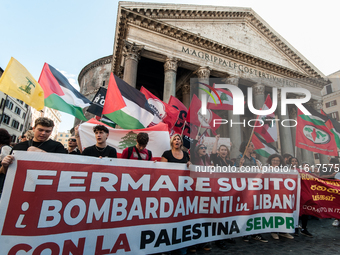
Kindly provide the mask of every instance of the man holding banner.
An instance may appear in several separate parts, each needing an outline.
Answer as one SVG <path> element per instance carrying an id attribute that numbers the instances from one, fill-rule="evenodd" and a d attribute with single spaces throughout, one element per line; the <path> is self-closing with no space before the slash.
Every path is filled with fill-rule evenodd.
<path id="1" fill-rule="evenodd" d="M 54 122 L 50 119 L 45 117 L 40 117 L 35 120 L 35 126 L 33 127 L 34 137 L 32 140 L 28 140 L 20 143 L 13 147 L 13 150 L 31 151 L 40 152 L 62 153 L 66 153 L 66 150 L 63 145 L 59 142 L 49 139 L 52 132 L 54 126 Z M 0 169 L 0 173 L 6 173 L 9 165 L 13 162 L 15 156 L 9 155 L 2 160 L 2 165 Z"/>

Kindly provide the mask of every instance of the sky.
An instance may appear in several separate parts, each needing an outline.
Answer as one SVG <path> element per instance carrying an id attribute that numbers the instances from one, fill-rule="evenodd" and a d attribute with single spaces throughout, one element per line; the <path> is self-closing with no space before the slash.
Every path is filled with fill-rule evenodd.
<path id="1" fill-rule="evenodd" d="M 83 67 L 95 60 L 112 54 L 118 5 L 118 1 L 106 0 L 91 1 L 85 0 L 52 0 L 48 1 L 36 0 L 31 1 L 23 0 L 10 1 L 6 0 L 0 0 L 0 68 L 5 69 L 11 57 L 15 58 L 26 67 L 37 81 L 44 63 L 46 62 L 61 71 L 75 88 L 79 89 L 78 76 Z M 340 55 L 339 44 L 340 40 L 339 19 L 340 1 L 336 0 L 317 1 L 293 0 L 278 1 L 268 0 L 209 0 L 209 5 L 222 6 L 250 7 L 259 15 L 277 32 L 324 74 L 328 75 L 340 70 Z M 65 131 L 72 128 L 74 119 L 71 115 L 62 112 L 62 122 L 58 131 Z M 171 3 L 202 5 L 206 5 L 207 1 L 197 0 L 150 1 L 139 1 L 140 2 Z"/>

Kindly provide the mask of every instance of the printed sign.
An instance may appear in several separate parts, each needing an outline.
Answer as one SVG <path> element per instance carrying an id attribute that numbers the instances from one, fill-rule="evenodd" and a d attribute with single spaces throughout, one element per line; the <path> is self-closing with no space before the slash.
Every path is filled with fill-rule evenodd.
<path id="1" fill-rule="evenodd" d="M 15 161 L 9 168 L 0 205 L 1 254 L 13 255 L 22 252 L 26 254 L 70 254 L 148 254 L 178 249 L 200 243 L 258 233 L 279 232 L 293 232 L 298 221 L 299 201 L 299 183 L 298 174 L 242 173 L 214 174 L 190 171 L 184 164 L 139 161 L 138 166 L 134 160 L 99 158 L 72 155 L 52 154 L 46 153 L 43 158 L 41 153 L 15 151 Z"/>

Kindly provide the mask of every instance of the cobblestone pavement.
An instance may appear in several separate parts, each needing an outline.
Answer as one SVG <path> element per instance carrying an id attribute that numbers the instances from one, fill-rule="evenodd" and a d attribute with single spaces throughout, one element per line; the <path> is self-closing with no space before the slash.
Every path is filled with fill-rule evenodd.
<path id="1" fill-rule="evenodd" d="M 205 255 L 244 254 L 248 255 L 253 254 L 264 254 L 268 255 L 277 254 L 311 254 L 315 255 L 320 254 L 340 254 L 340 227 L 333 227 L 332 225 L 333 219 L 312 219 L 308 221 L 308 231 L 315 236 L 312 238 L 301 235 L 298 237 L 295 235 L 293 241 L 282 237 L 278 240 L 274 240 L 269 233 L 262 235 L 268 240 L 268 244 L 253 240 L 249 243 L 244 242 L 241 238 L 236 238 L 236 244 L 228 244 L 228 248 L 225 250 L 220 249 L 214 245 L 212 250 L 208 252 L 200 250 L 195 253 L 188 253 L 188 255 Z"/>

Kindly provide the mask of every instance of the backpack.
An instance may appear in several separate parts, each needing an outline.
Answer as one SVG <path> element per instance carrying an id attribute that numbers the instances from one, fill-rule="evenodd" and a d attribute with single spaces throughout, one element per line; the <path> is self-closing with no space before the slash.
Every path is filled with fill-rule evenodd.
<path id="1" fill-rule="evenodd" d="M 128 147 L 128 157 L 126 158 L 130 159 L 131 156 L 133 151 L 133 148 L 135 148 L 135 152 L 136 150 L 138 156 L 138 160 L 143 160 L 140 155 L 138 150 L 136 146 L 130 146 L 132 147 Z M 150 150 L 146 150 L 148 151 L 148 155 L 149 159 L 147 160 L 151 160 L 152 156 L 152 154 Z"/>

